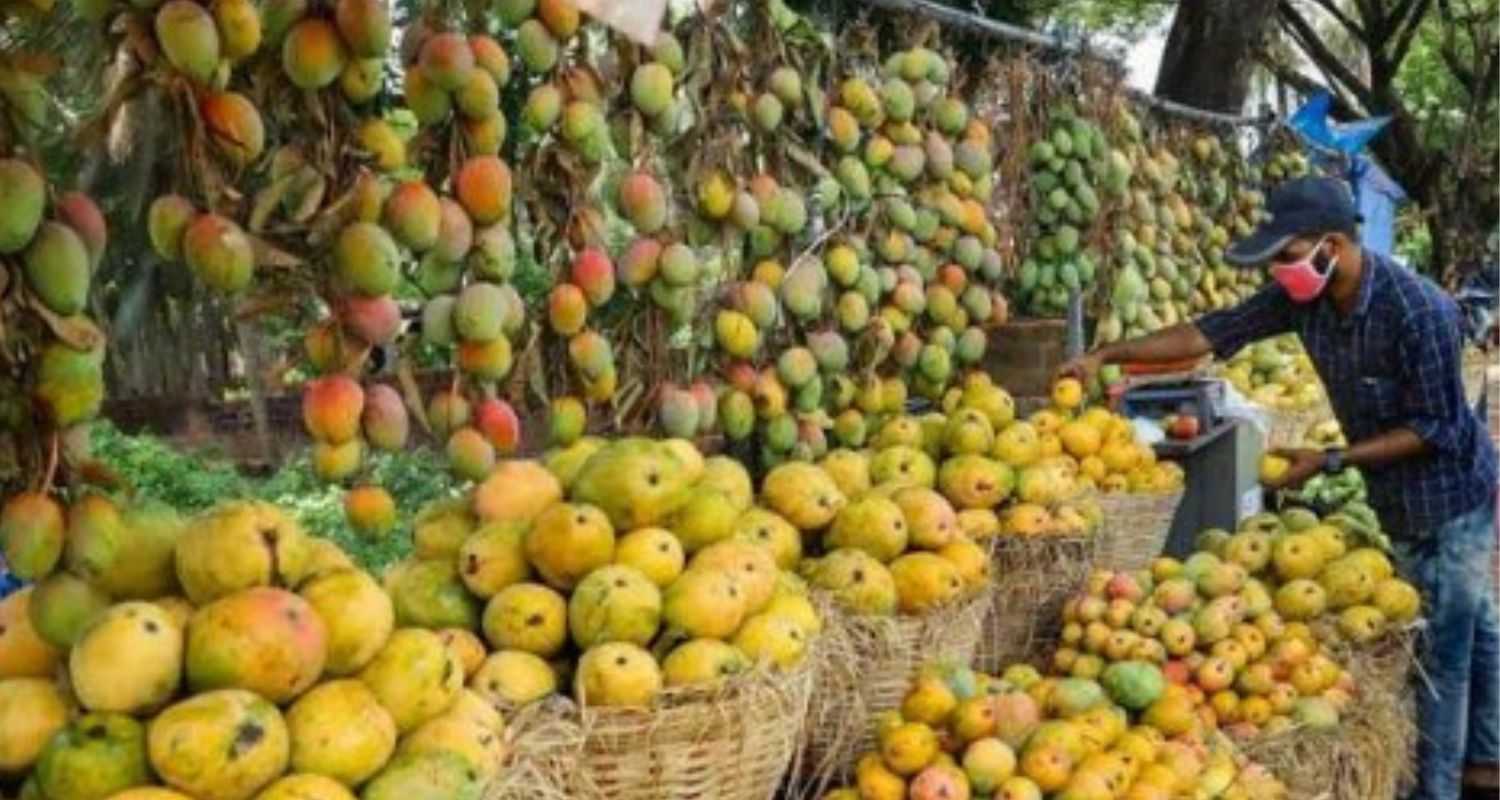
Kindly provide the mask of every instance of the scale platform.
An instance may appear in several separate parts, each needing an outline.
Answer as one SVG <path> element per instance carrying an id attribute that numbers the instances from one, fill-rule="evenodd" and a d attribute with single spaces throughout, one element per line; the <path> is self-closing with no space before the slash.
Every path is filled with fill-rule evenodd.
<path id="1" fill-rule="evenodd" d="M 1129 378 L 1114 400 L 1117 412 L 1129 418 L 1161 419 L 1172 414 L 1194 414 L 1200 421 L 1200 435 L 1191 439 L 1165 439 L 1153 446 L 1158 457 L 1177 462 L 1183 467 L 1187 483 L 1165 547 L 1166 554 L 1181 558 L 1192 552 L 1198 534 L 1208 528 L 1236 529 L 1240 520 L 1258 510 L 1261 493 L 1257 470 L 1263 442 L 1252 426 L 1224 414 L 1227 392 L 1224 380 L 1194 373 Z"/>

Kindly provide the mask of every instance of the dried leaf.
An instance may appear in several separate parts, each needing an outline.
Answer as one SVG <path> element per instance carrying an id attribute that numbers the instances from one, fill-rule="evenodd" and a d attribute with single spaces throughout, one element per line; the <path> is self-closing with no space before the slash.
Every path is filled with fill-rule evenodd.
<path id="1" fill-rule="evenodd" d="M 249 235 L 255 257 L 255 264 L 259 267 L 288 268 L 304 265 L 304 260 L 275 246 L 271 243 L 257 236 Z"/>
<path id="2" fill-rule="evenodd" d="M 410 415 L 417 420 L 423 430 L 431 435 L 432 429 L 427 417 L 420 389 L 416 381 L 409 361 L 403 360 L 397 366 L 396 370 L 398 381 L 401 386 L 403 398 Z"/>
<path id="3" fill-rule="evenodd" d="M 51 311 L 38 299 L 32 296 L 29 303 L 30 307 L 41 317 L 57 338 L 77 350 L 93 350 L 103 346 L 106 340 L 104 333 L 89 319 L 81 315 L 62 317 Z"/>
<path id="4" fill-rule="evenodd" d="M 292 220 L 300 224 L 305 224 L 316 216 L 325 196 L 327 188 L 327 180 L 310 168 L 306 168 L 300 173 L 297 188 L 300 193 L 299 197 L 300 202 L 288 212 Z"/>
<path id="5" fill-rule="evenodd" d="M 252 233 L 259 233 L 263 231 L 271 215 L 279 206 L 293 184 L 295 176 L 289 175 L 277 179 L 256 194 L 254 198 L 248 228 Z"/>

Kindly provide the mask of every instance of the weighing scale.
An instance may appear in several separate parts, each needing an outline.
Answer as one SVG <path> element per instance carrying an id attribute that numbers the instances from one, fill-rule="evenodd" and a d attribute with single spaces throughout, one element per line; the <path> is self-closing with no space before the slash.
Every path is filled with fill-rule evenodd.
<path id="1" fill-rule="evenodd" d="M 1151 368 L 1131 364 L 1125 368 L 1126 379 L 1112 389 L 1116 411 L 1128 418 L 1146 418 L 1156 421 L 1173 414 L 1192 414 L 1200 420 L 1200 435 L 1191 439 L 1166 439 L 1153 446 L 1158 457 L 1177 462 L 1185 472 L 1185 490 L 1165 546 L 1165 554 L 1180 558 L 1192 554 L 1198 534 L 1209 527 L 1234 531 L 1242 519 L 1261 510 L 1262 491 L 1258 480 L 1258 465 L 1264 442 L 1258 431 L 1245 421 L 1224 416 L 1227 389 L 1223 380 L 1206 375 L 1193 363 L 1156 366 Z"/>

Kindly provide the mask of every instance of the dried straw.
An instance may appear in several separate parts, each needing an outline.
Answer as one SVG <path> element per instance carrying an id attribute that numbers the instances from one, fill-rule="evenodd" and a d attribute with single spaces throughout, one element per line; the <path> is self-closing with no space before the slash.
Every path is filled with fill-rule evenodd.
<path id="1" fill-rule="evenodd" d="M 1325 730 L 1293 729 L 1245 743 L 1244 753 L 1270 770 L 1285 783 L 1290 797 L 1326 800 L 1390 800 L 1403 795 L 1412 784 L 1415 776 L 1415 748 L 1417 737 L 1412 692 L 1389 693 L 1384 687 L 1362 688 L 1360 701 L 1345 714 L 1339 726 Z"/>
<path id="2" fill-rule="evenodd" d="M 509 758 L 502 773 L 485 793 L 486 800 L 569 800 L 571 796 L 568 790 L 583 743 L 583 732 L 566 698 L 555 697 L 525 707 L 508 714 L 507 747 Z"/>
<path id="3" fill-rule="evenodd" d="M 991 605 L 990 592 L 980 591 L 949 606 L 921 616 L 881 617 L 848 613 L 824 594 L 817 598 L 826 625 L 823 638 L 829 647 L 817 674 L 796 773 L 799 780 L 789 796 L 795 798 L 815 798 L 847 777 L 857 757 L 874 746 L 873 718 L 885 712 L 898 709 L 914 677 L 924 665 L 939 662 L 970 664 L 978 647 L 983 621 Z"/>
<path id="4" fill-rule="evenodd" d="M 975 660 L 976 669 L 996 673 L 1014 662 L 1034 662 L 1047 656 L 1056 643 L 1063 604 L 1085 581 L 1094 564 L 1095 539 L 1091 537 L 1000 538 L 995 542 L 992 562 L 989 612 L 985 620 Z"/>
<path id="5" fill-rule="evenodd" d="M 1095 564 L 1100 568 L 1122 571 L 1132 571 L 1147 568 L 1161 553 L 1183 494 L 1181 489 L 1167 493 L 1112 493 L 1099 495 L 1101 522 L 1097 537 Z"/>

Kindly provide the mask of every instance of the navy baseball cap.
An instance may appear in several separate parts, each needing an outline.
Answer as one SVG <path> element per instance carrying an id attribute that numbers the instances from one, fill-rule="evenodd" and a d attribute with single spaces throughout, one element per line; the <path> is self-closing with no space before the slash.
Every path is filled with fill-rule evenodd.
<path id="1" fill-rule="evenodd" d="M 1225 252 L 1225 259 L 1231 264 L 1242 267 L 1254 267 L 1265 263 L 1295 238 L 1309 234 L 1351 230 L 1362 220 L 1353 202 L 1352 193 L 1344 182 L 1334 178 L 1304 177 L 1285 182 L 1272 191 L 1268 198 L 1265 210 L 1270 216 L 1250 235 L 1231 244 Z"/>

